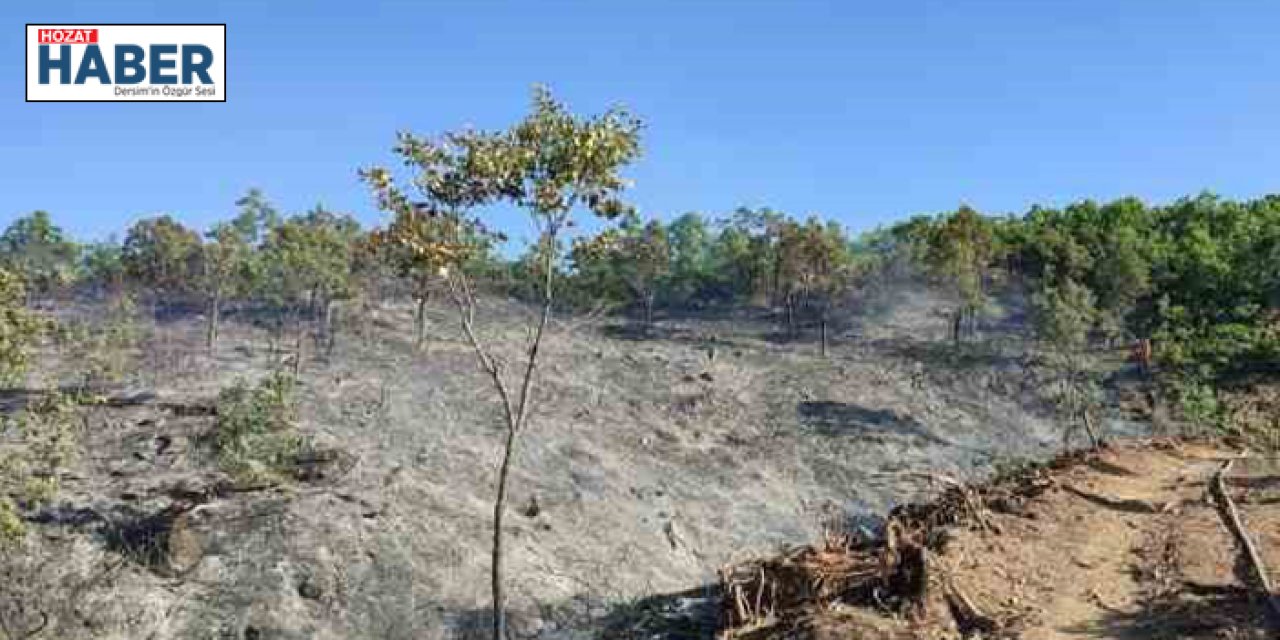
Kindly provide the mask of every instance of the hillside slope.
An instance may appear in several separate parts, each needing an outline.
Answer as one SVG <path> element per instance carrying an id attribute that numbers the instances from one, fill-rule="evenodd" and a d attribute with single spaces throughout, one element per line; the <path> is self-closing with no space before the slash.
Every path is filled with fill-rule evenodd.
<path id="1" fill-rule="evenodd" d="M 515 460 L 508 565 L 514 633 L 523 638 L 644 637 L 648 634 L 708 636 L 705 595 L 725 563 L 810 540 L 832 525 L 876 528 L 876 513 L 932 494 L 925 471 L 971 479 L 1014 457 L 1044 458 L 1061 446 L 1062 434 L 1034 394 L 1038 371 L 1025 354 L 1016 311 L 1000 311 L 988 325 L 989 344 L 955 356 L 946 342 L 940 300 L 901 291 L 901 301 L 843 331 L 826 361 L 817 357 L 815 344 L 774 340 L 774 326 L 751 315 L 664 321 L 646 336 L 615 322 L 559 322 L 546 346 L 533 422 Z M 500 425 L 491 392 L 446 309 L 431 310 L 431 348 L 413 354 L 410 309 L 397 306 L 346 319 L 335 351 L 307 358 L 301 370 L 302 431 L 323 448 L 342 452 L 344 463 L 286 488 L 228 491 L 203 443 L 216 418 L 201 409 L 238 375 L 256 379 L 279 365 L 267 332 L 231 318 L 213 358 L 203 352 L 199 317 L 167 321 L 151 338 L 132 385 L 138 402 L 94 408 L 87 419 L 86 454 L 57 502 L 30 517 L 39 525 L 25 556 L 6 570 L 19 573 L 42 566 L 49 597 L 6 595 L 48 615 L 64 636 L 111 638 L 466 638 L 486 630 L 489 518 Z M 522 343 L 519 306 L 501 304 L 484 310 L 484 332 L 512 356 Z M 685 630 L 648 632 L 655 609 L 673 609 L 692 620 Z"/>

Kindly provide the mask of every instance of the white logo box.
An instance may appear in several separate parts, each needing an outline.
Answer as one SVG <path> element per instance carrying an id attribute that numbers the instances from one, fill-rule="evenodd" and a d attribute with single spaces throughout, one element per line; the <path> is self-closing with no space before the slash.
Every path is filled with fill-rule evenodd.
<path id="1" fill-rule="evenodd" d="M 226 24 L 112 24 L 26 24 L 26 101 L 31 102 L 225 102 L 227 97 L 226 74 Z"/>

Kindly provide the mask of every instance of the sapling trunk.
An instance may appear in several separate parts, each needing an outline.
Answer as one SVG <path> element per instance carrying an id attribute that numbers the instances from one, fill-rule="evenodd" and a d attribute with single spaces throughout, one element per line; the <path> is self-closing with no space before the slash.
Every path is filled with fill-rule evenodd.
<path id="1" fill-rule="evenodd" d="M 788 294 L 785 300 L 787 325 L 788 329 L 788 336 L 794 338 L 796 334 L 795 317 L 795 304 L 794 295 Z"/>
<path id="2" fill-rule="evenodd" d="M 333 318 L 334 318 L 334 302 L 327 298 L 322 302 L 324 310 L 323 329 L 322 333 L 325 343 L 326 351 L 331 351 L 335 344 L 336 340 Z"/>
<path id="3" fill-rule="evenodd" d="M 420 351 L 425 343 L 425 310 L 427 302 L 427 296 L 423 295 L 416 298 L 415 321 L 415 348 Z"/>
<path id="4" fill-rule="evenodd" d="M 824 310 L 820 319 L 820 354 L 822 357 L 826 357 L 828 344 L 827 330 L 828 324 L 826 312 Z"/>
<path id="5" fill-rule="evenodd" d="M 515 448 L 517 432 L 509 427 L 506 437 L 501 465 L 499 470 L 493 516 L 493 527 L 491 561 L 491 589 L 494 606 L 493 633 L 494 640 L 506 640 L 506 631 L 504 581 L 503 565 L 504 557 L 502 527 L 505 510 L 507 484 L 511 462 Z"/>
<path id="6" fill-rule="evenodd" d="M 214 349 L 218 336 L 219 330 L 220 314 L 221 292 L 217 290 L 210 299 L 208 314 L 207 332 L 206 337 L 207 348 L 212 352 Z"/>

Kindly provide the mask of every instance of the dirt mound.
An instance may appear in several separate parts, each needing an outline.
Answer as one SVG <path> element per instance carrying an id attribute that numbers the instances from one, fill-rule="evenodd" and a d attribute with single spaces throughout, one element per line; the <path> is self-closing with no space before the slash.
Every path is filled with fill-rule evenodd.
<path id="1" fill-rule="evenodd" d="M 872 540 L 832 531 L 821 544 L 723 570 L 725 639 L 946 638 L 970 637 L 1065 638 L 1272 638 L 1263 592 L 1243 544 L 1239 544 L 1224 501 L 1211 490 L 1225 462 L 1239 454 L 1214 444 L 1159 440 L 1114 447 L 1091 455 L 1076 454 L 1000 477 L 982 486 L 966 486 L 938 476 L 948 489 L 932 504 L 901 507 L 891 514 L 884 531 Z M 1220 476 L 1263 566 L 1280 567 L 1280 478 L 1273 460 L 1239 460 Z"/>

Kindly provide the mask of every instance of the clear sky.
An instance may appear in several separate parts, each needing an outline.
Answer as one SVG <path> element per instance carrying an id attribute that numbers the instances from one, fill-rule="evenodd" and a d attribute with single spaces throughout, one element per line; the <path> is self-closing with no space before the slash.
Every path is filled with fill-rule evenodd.
<path id="1" fill-rule="evenodd" d="M 302 211 L 319 201 L 372 223 L 382 219 L 354 175 L 357 166 L 389 162 L 394 131 L 405 128 L 427 133 L 468 125 L 503 127 L 525 111 L 531 84 L 544 83 L 580 113 L 625 103 L 646 120 L 644 158 L 628 172 L 637 184 L 631 197 L 646 213 L 723 212 L 740 205 L 769 206 L 795 214 L 822 213 L 860 230 L 911 214 L 952 208 L 963 201 L 985 211 L 1022 211 L 1030 204 L 1132 195 L 1161 201 L 1205 189 L 1241 198 L 1280 190 L 1280 3 L 1266 0 L 858 1 L 739 1 L 423 2 L 69 2 L 0 3 L 0 87 L 0 224 L 41 207 L 79 237 L 103 237 L 144 215 L 167 211 L 200 228 L 233 212 L 233 200 L 250 186 L 261 186 L 285 211 Z M 211 104 L 28 104 L 23 101 L 23 25 L 27 22 L 228 22 L 228 102 Z"/>

